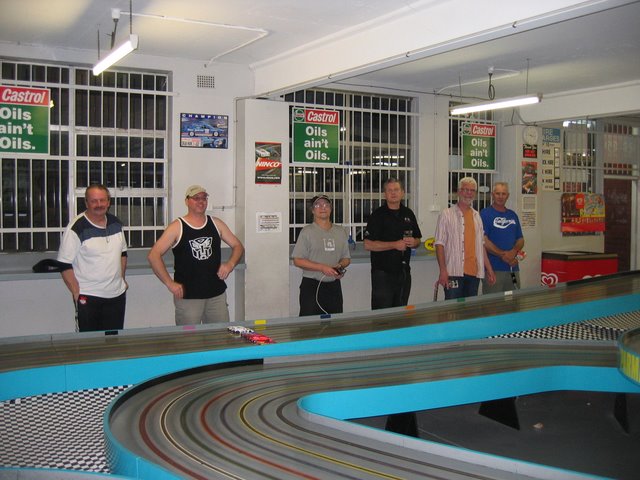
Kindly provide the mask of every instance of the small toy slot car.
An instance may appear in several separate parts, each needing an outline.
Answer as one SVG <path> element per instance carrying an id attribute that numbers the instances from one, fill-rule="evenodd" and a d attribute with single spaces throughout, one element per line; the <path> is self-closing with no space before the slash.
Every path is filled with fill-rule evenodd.
<path id="1" fill-rule="evenodd" d="M 253 343 L 260 344 L 266 344 L 275 343 L 271 338 L 267 336 L 262 334 L 253 333 L 251 334 L 244 335 L 244 338 Z"/>
<path id="2" fill-rule="evenodd" d="M 254 333 L 254 331 L 248 327 L 240 326 L 234 325 L 236 326 L 230 326 L 226 329 L 230 332 L 239 335 L 243 335 L 247 334 Z"/>

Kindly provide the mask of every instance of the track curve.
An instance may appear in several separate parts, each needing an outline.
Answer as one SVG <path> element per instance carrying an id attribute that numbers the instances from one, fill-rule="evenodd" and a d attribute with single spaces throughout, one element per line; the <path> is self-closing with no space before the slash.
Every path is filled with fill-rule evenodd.
<path id="1" fill-rule="evenodd" d="M 176 374 L 137 386 L 116 403 L 108 421 L 111 433 L 125 448 L 181 477 L 201 479 L 221 478 L 240 479 L 401 479 L 510 478 L 508 474 L 488 468 L 442 460 L 425 453 L 370 439 L 364 440 L 356 435 L 313 423 L 300 414 L 297 403 L 300 398 L 318 392 L 408 384 L 559 365 L 616 367 L 617 351 L 613 344 L 605 342 L 577 343 L 529 341 L 478 341 L 426 347 L 390 353 L 386 351 L 357 356 L 352 355 L 321 357 L 303 361 L 282 358 L 280 362 L 219 365 Z"/>

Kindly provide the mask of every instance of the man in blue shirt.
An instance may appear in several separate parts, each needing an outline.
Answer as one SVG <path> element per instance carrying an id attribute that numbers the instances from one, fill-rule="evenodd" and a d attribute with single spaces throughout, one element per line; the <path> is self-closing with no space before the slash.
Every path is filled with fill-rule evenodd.
<path id="1" fill-rule="evenodd" d="M 518 256 L 524 245 L 524 240 L 520 222 L 517 214 L 505 206 L 509 196 L 509 188 L 507 182 L 495 182 L 492 191 L 492 204 L 488 207 L 484 208 L 480 213 L 482 219 L 485 237 L 485 246 L 491 264 L 496 276 L 496 281 L 494 285 L 490 285 L 483 280 L 483 293 L 491 293 L 514 290 L 520 288 Z"/>

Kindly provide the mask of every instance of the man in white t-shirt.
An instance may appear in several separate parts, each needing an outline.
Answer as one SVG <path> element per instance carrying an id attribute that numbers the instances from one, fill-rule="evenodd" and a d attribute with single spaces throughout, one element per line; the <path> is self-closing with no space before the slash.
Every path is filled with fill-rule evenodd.
<path id="1" fill-rule="evenodd" d="M 122 329 L 124 324 L 127 284 L 125 280 L 125 274 L 127 262 L 127 246 L 121 222 L 113 215 L 108 212 L 110 205 L 110 191 L 103 185 L 90 185 L 85 192 L 86 210 L 74 218 L 65 229 L 57 259 L 60 263 L 61 275 L 67 287 L 71 292 L 76 310 L 76 330 L 81 332 L 88 331 L 98 331 Z"/>

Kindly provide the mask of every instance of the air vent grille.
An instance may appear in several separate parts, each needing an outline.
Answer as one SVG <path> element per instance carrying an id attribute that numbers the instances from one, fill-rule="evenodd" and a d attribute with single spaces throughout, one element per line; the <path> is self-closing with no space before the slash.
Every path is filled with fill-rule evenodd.
<path id="1" fill-rule="evenodd" d="M 211 75 L 197 75 L 197 88 L 215 88 L 215 77 Z"/>

